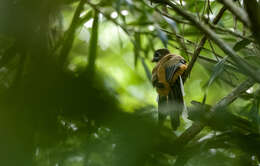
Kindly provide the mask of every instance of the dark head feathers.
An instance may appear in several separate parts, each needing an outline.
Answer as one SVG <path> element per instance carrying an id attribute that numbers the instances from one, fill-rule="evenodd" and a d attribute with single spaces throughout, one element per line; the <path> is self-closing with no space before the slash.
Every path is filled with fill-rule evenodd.
<path id="1" fill-rule="evenodd" d="M 170 51 L 168 49 L 164 48 L 163 49 L 159 49 L 155 51 L 154 56 L 152 62 L 157 62 L 163 57 L 166 55 L 170 54 Z"/>

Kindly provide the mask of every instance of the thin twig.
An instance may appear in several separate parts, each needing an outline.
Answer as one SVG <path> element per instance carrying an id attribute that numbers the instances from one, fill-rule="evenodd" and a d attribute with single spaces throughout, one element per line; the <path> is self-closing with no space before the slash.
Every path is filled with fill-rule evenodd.
<path id="1" fill-rule="evenodd" d="M 169 38 L 170 39 L 175 40 L 172 38 L 171 38 L 173 35 L 177 37 L 176 38 L 180 38 L 185 41 L 185 44 L 190 45 L 192 45 L 198 48 L 199 46 L 199 45 L 190 40 L 183 38 L 184 37 L 177 34 L 175 34 L 164 29 L 160 29 L 170 35 Z M 212 50 L 211 50 L 207 48 L 203 47 L 200 49 L 207 51 L 211 53 L 213 53 Z M 216 56 L 218 56 L 220 58 L 224 58 L 222 56 L 216 53 L 215 52 Z M 233 62 L 229 61 L 227 62 L 231 63 Z M 175 39 L 176 40 L 178 39 Z"/>
<path id="2" fill-rule="evenodd" d="M 157 7 L 155 10 L 159 13 L 168 18 L 173 20 L 178 23 L 186 24 L 190 24 L 190 22 L 185 20 L 183 20 L 180 18 L 173 16 L 171 16 L 167 13 L 160 11 Z"/>
<path id="3" fill-rule="evenodd" d="M 120 27 L 126 34 L 130 36 L 131 35 L 129 31 L 124 26 L 119 23 L 114 19 L 110 17 L 111 16 L 105 13 L 101 10 L 100 9 L 97 5 L 92 4 L 91 2 L 87 1 L 86 3 L 92 7 L 94 9 L 100 13 L 107 19 L 114 23 L 116 25 Z"/>
<path id="4" fill-rule="evenodd" d="M 230 34 L 236 37 L 240 37 L 239 38 L 248 40 L 252 42 L 255 42 L 252 38 L 244 36 L 244 35 L 239 33 L 235 31 L 233 31 L 229 29 L 224 28 L 216 25 L 214 25 L 210 23 L 209 22 L 209 26 L 214 29 L 225 33 L 228 34 Z"/>
<path id="5" fill-rule="evenodd" d="M 198 58 L 202 60 L 206 61 L 213 64 L 217 64 L 219 62 L 215 60 L 204 56 L 198 55 Z M 227 64 L 224 64 L 224 65 L 226 69 L 231 69 L 233 71 L 241 73 L 241 71 L 240 71 L 235 67 L 231 65 Z M 169 43 L 170 46 L 176 49 L 181 50 L 183 49 L 179 47 L 174 45 L 175 44 Z M 189 51 L 187 52 L 189 56 L 193 55 L 193 53 Z M 219 57 L 222 59 L 223 59 L 223 57 Z M 232 64 L 231 62 L 230 64 Z"/>
<path id="6" fill-rule="evenodd" d="M 193 56 L 191 60 L 191 63 L 190 61 L 187 69 L 185 73 L 184 74 L 183 78 L 184 82 L 185 82 L 187 78 L 190 74 L 193 67 L 205 43 L 206 43 L 207 37 L 208 36 L 204 35 L 201 40 L 198 46 L 194 52 Z M 215 18 L 214 17 L 213 24 L 217 24 L 218 23 L 220 19 L 223 15 L 226 9 L 224 6 L 222 9 L 221 7 L 221 9 Z"/>
<path id="7" fill-rule="evenodd" d="M 182 9 L 170 1 L 168 0 L 166 0 L 162 2 L 164 2 L 168 4 L 172 9 L 184 17 L 188 20 L 192 22 L 193 22 L 194 25 L 203 32 L 213 41 L 233 60 L 239 68 L 242 71 L 247 75 L 253 78 L 255 81 L 260 82 L 260 75 L 259 71 L 258 71 L 239 56 L 237 54 L 230 46 L 217 36 L 217 34 L 213 31 L 205 24 L 194 17 L 193 15 L 186 11 Z"/>
<path id="8" fill-rule="evenodd" d="M 65 38 L 68 34 L 69 31 L 70 30 L 66 31 L 64 37 L 59 38 L 55 45 L 53 46 L 50 52 L 51 56 L 53 54 L 58 50 L 65 40 Z M 74 25 L 73 25 L 76 30 L 78 28 L 87 21 L 88 21 L 90 17 L 87 13 L 84 17 L 80 18 L 79 17 L 77 22 L 74 21 Z M 70 25 L 72 26 L 72 24 Z M 72 27 L 69 28 L 70 29 Z"/>
<path id="9" fill-rule="evenodd" d="M 206 139 L 200 142 L 197 142 L 189 146 L 179 153 L 180 154 L 176 160 L 176 161 L 173 166 L 184 166 L 190 158 L 194 157 L 194 156 L 206 151 L 209 149 L 214 148 L 224 148 L 222 149 L 230 148 L 231 145 L 228 144 L 228 141 L 230 141 L 230 137 L 227 137 L 226 134 L 220 134 L 222 135 L 218 135 L 211 138 Z"/>
<path id="10" fill-rule="evenodd" d="M 211 114 L 209 115 L 209 119 L 215 116 L 215 111 L 221 108 L 225 107 L 230 104 L 235 100 L 244 92 L 252 86 L 253 86 L 255 82 L 251 79 L 248 79 L 246 80 L 235 88 L 226 96 L 221 99 L 216 105 L 211 108 Z M 178 144 L 180 144 L 183 146 L 184 146 L 198 134 L 204 128 L 204 124 L 203 124 L 200 122 L 196 122 L 194 123 L 193 123 L 191 127 L 190 127 L 181 134 L 177 140 Z"/>
<path id="11" fill-rule="evenodd" d="M 79 5 L 77 7 L 71 23 L 69 28 L 65 34 L 64 39 L 61 40 L 61 41 L 63 44 L 63 46 L 60 53 L 60 58 L 61 66 L 65 66 L 64 65 L 66 62 L 68 56 L 73 44 L 75 32 L 77 28 L 77 24 L 80 19 L 80 15 L 83 9 L 84 9 L 84 5 L 86 2 L 86 0 L 81 0 L 79 3 Z"/>
<path id="12" fill-rule="evenodd" d="M 234 89 L 226 96 L 221 99 L 211 110 L 213 112 L 220 108 L 226 107 L 226 106 L 230 104 L 236 99 L 237 99 L 238 96 L 247 90 L 256 83 L 251 79 L 248 79 L 246 80 Z"/>
<path id="13" fill-rule="evenodd" d="M 252 26 L 251 25 L 250 21 L 247 14 L 243 9 L 239 7 L 231 0 L 217 0 L 220 2 L 225 6 L 234 14 L 236 18 L 243 22 L 243 24 L 244 24 L 248 27 Z"/>
<path id="14" fill-rule="evenodd" d="M 92 4 L 91 2 L 87 1 L 86 3 L 92 7 L 94 9 L 100 13 L 107 19 L 111 21 L 113 23 L 121 28 L 128 36 L 133 45 L 136 45 L 136 43 L 134 39 L 133 40 L 132 36 L 130 32 L 132 31 L 128 29 L 123 25 L 119 23 L 114 19 L 110 17 L 111 16 L 105 13 L 101 10 L 99 9 L 97 5 Z"/>
<path id="15" fill-rule="evenodd" d="M 213 53 L 216 58 L 217 61 L 219 61 L 219 59 L 216 53 L 211 41 L 209 39 L 208 42 Z"/>

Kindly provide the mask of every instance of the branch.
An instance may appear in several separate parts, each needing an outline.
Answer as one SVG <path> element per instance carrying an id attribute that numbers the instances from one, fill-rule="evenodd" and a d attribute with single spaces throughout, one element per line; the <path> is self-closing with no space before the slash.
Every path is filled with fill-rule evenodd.
<path id="1" fill-rule="evenodd" d="M 244 22 L 242 23 L 248 27 L 252 26 L 251 25 L 251 23 L 246 12 L 241 8 L 237 6 L 234 2 L 231 1 L 233 0 L 217 0 L 221 3 L 231 11 L 236 17 L 237 18 L 241 21 Z"/>
<path id="2" fill-rule="evenodd" d="M 251 79 L 248 79 L 242 83 L 235 88 L 226 96 L 221 99 L 216 105 L 211 108 L 211 112 L 209 115 L 209 119 L 213 117 L 214 117 L 215 111 L 218 109 L 225 107 L 230 104 L 240 96 L 238 95 L 240 95 L 252 86 L 253 86 L 255 82 Z M 194 122 L 191 127 L 190 127 L 185 131 L 181 134 L 177 140 L 178 144 L 184 146 L 191 140 L 204 128 L 204 124 L 203 124 L 200 122 Z"/>
<path id="3" fill-rule="evenodd" d="M 164 29 L 160 29 L 165 32 L 169 35 L 168 38 L 174 41 L 178 40 L 176 39 L 179 38 L 185 41 L 185 44 L 194 46 L 198 48 L 200 48 L 200 46 L 192 41 L 184 38 L 183 36 L 170 32 Z M 202 46 L 201 49 L 201 51 L 204 50 L 214 54 L 219 58 L 223 59 L 223 57 L 215 52 L 214 52 L 211 50 Z M 228 60 L 226 61 L 229 62 L 229 63 L 234 65 L 234 63 L 232 61 Z M 189 54 L 194 55 L 194 53 L 192 53 L 187 50 L 188 55 Z M 150 33 L 149 33 L 145 33 L 147 34 L 154 35 Z M 173 35 L 177 37 L 175 38 L 171 37 L 174 36 Z M 156 36 L 155 34 L 154 36 Z M 177 49 L 179 49 L 178 47 Z M 183 51 L 185 51 L 184 49 Z"/>
<path id="4" fill-rule="evenodd" d="M 119 23 L 114 19 L 110 17 L 111 16 L 107 14 L 100 10 L 98 6 L 91 3 L 92 2 L 87 1 L 86 3 L 92 7 L 94 9 L 100 13 L 107 19 L 114 23 L 116 25 L 120 27 L 127 35 L 131 36 L 130 32 L 125 27 Z"/>
<path id="5" fill-rule="evenodd" d="M 209 58 L 199 55 L 198 54 L 198 58 L 202 60 L 206 61 L 210 63 L 216 64 L 219 62 L 213 59 Z M 224 64 L 225 68 L 227 68 L 233 70 L 233 71 L 241 73 L 241 71 L 240 71 L 235 67 L 234 67 L 230 61 L 226 61 L 228 62 L 232 65 L 226 64 Z M 183 49 L 171 43 L 169 43 L 170 46 L 176 49 L 181 50 Z M 193 55 L 193 53 L 189 51 L 187 51 L 187 52 L 189 56 Z M 222 59 L 224 58 L 220 56 L 219 56 L 218 57 Z"/>
<path id="6" fill-rule="evenodd" d="M 204 35 L 195 51 L 194 52 L 193 56 L 190 62 L 189 63 L 188 67 L 185 73 L 184 72 L 183 81 L 185 82 L 187 78 L 190 74 L 193 67 L 205 43 L 206 43 L 207 37 L 208 36 Z M 226 9 L 224 6 L 219 12 L 215 18 L 214 17 L 213 24 L 217 24 L 218 23 L 220 19 L 223 15 Z"/>
<path id="7" fill-rule="evenodd" d="M 190 24 L 191 23 L 187 21 L 180 18 L 174 17 L 176 16 L 171 16 L 167 13 L 160 11 L 157 7 L 155 10 L 159 13 L 168 18 L 173 20 L 178 23 L 186 24 Z"/>
<path id="8" fill-rule="evenodd" d="M 99 20 L 98 13 L 99 15 L 98 11 L 95 11 L 94 15 L 94 19 L 92 29 L 90 40 L 89 48 L 88 59 L 88 65 L 87 69 L 90 73 L 90 77 L 93 77 L 95 65 L 95 63 L 97 55 L 97 51 L 98 37 L 98 29 L 99 25 L 98 20 Z"/>
<path id="9" fill-rule="evenodd" d="M 260 135 L 258 134 L 246 134 L 240 133 L 235 131 L 235 132 L 231 131 L 230 133 L 229 131 L 222 134 L 211 137 L 202 141 L 196 142 L 191 145 L 190 145 L 182 151 L 181 151 L 179 156 L 176 160 L 174 166 L 184 166 L 187 162 L 190 159 L 202 153 L 202 152 L 206 152 L 210 149 L 221 149 L 238 150 L 245 153 L 245 154 L 256 155 L 259 159 L 259 150 L 260 146 L 259 141 Z"/>
<path id="10" fill-rule="evenodd" d="M 246 0 L 245 2 L 244 0 L 244 5 L 250 20 L 252 25 L 251 24 L 251 29 L 254 35 L 254 37 L 258 42 L 259 45 L 260 41 L 260 35 L 259 31 L 260 25 L 260 3 L 255 0 Z"/>
<path id="11" fill-rule="evenodd" d="M 202 56 L 199 55 L 198 58 L 200 58 L 200 59 L 211 63 L 216 64 L 219 62 L 213 59 Z M 224 64 L 225 68 L 227 68 L 233 70 L 233 71 L 241 73 L 237 68 L 232 66 L 233 65 Z"/>
<path id="12" fill-rule="evenodd" d="M 230 104 L 236 99 L 237 99 L 238 96 L 247 90 L 252 86 L 253 86 L 255 82 L 251 79 L 248 79 L 246 80 L 234 89 L 229 94 L 223 98 L 213 107 L 211 111 L 213 112 L 220 108 L 224 107 Z"/>
<path id="13" fill-rule="evenodd" d="M 162 2 L 164 2 L 168 5 L 175 11 L 190 21 L 198 28 L 203 32 L 213 41 L 230 57 L 244 73 L 245 74 L 252 77 L 255 81 L 260 82 L 260 73 L 253 67 L 249 65 L 246 61 L 236 54 L 236 52 L 226 43 L 222 40 L 223 39 L 218 38 L 217 34 L 213 31 L 206 25 L 199 20 L 194 17 L 193 15 L 186 11 L 180 8 L 174 4 L 171 1 L 167 0 L 166 0 Z"/>
<path id="14" fill-rule="evenodd" d="M 68 29 L 62 42 L 64 42 L 63 46 L 60 53 L 60 57 L 61 66 L 63 67 L 66 62 L 68 56 L 73 44 L 75 32 L 77 28 L 77 24 L 80 19 L 80 14 L 83 9 L 84 9 L 84 5 L 86 2 L 86 0 L 81 0 L 76 10 L 71 23 L 69 29 Z"/>
<path id="15" fill-rule="evenodd" d="M 244 36 L 241 34 L 232 30 L 228 29 L 226 29 L 222 27 L 215 25 L 214 25 L 210 23 L 209 22 L 209 26 L 214 29 L 225 33 L 228 34 L 232 35 L 236 37 L 240 37 L 239 38 L 248 40 L 252 42 L 255 42 L 252 38 Z"/>
<path id="16" fill-rule="evenodd" d="M 224 134 L 220 134 L 222 135 L 218 135 L 211 138 L 206 139 L 200 142 L 197 142 L 181 151 L 180 155 L 179 155 L 174 164 L 174 166 L 184 166 L 190 158 L 194 157 L 195 156 L 212 148 L 216 149 L 218 148 L 227 149 L 232 147 L 228 141 L 230 141 L 230 137 L 228 137 Z"/>
<path id="17" fill-rule="evenodd" d="M 131 30 L 128 29 L 123 25 L 119 23 L 114 19 L 110 17 L 111 16 L 107 14 L 100 10 L 100 8 L 96 5 L 92 4 L 91 2 L 87 1 L 86 3 L 92 7 L 94 9 L 100 13 L 107 19 L 114 23 L 115 25 L 120 27 L 128 36 L 130 40 L 133 44 L 134 45 L 136 44 L 135 40 L 132 38 L 130 37 L 132 36 L 130 32 Z"/>

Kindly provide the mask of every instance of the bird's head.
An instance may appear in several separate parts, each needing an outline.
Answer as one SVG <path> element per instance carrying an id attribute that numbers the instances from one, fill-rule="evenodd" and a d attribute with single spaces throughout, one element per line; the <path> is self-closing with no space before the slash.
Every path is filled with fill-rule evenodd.
<path id="1" fill-rule="evenodd" d="M 163 57 L 171 53 L 170 52 L 168 49 L 164 48 L 163 49 L 159 49 L 155 51 L 152 61 L 153 62 L 157 62 Z"/>

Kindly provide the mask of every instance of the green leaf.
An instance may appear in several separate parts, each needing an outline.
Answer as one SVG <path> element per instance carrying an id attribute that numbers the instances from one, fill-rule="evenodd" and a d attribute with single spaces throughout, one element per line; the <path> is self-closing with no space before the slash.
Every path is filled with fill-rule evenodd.
<path id="1" fill-rule="evenodd" d="M 145 62 L 144 58 L 141 58 L 142 64 L 144 68 L 146 75 L 149 81 L 150 80 L 151 81 L 152 76 L 151 72 L 148 67 L 146 63 Z"/>
<path id="2" fill-rule="evenodd" d="M 175 33 L 179 33 L 179 30 L 175 21 L 171 19 L 170 19 L 167 17 L 163 16 L 163 17 L 168 24 L 169 24 L 171 28 Z"/>
<path id="3" fill-rule="evenodd" d="M 137 61 L 140 55 L 141 48 L 141 44 L 140 33 L 135 33 L 134 38 L 135 38 L 134 47 L 134 65 L 136 66 L 137 65 Z"/>
<path id="4" fill-rule="evenodd" d="M 223 73 L 225 64 L 227 57 L 224 57 L 223 59 L 219 61 L 213 69 L 213 71 L 209 80 L 207 84 L 207 88 L 211 86 L 214 81 Z"/>
<path id="5" fill-rule="evenodd" d="M 188 57 L 187 49 L 185 45 L 185 43 L 183 39 L 177 37 L 176 40 L 179 44 L 182 49 L 181 51 L 181 55 L 187 60 L 189 60 L 189 55 Z M 163 17 L 165 20 L 170 26 L 174 34 L 176 34 L 180 36 L 182 35 L 180 33 L 179 35 L 179 30 L 175 21 L 171 19 L 170 19 L 167 17 Z M 184 38 L 183 35 L 182 38 Z"/>
<path id="6" fill-rule="evenodd" d="M 75 34 L 77 28 L 78 28 L 77 24 L 78 25 L 80 19 L 80 15 L 84 8 L 85 1 L 83 0 L 81 0 L 78 5 L 74 14 L 72 20 L 68 29 L 65 33 L 63 42 L 63 46 L 60 53 L 60 60 L 62 67 L 66 62 L 67 58 L 70 52 L 73 45 L 74 40 L 75 38 Z"/>
<path id="7" fill-rule="evenodd" d="M 89 11 L 83 16 L 82 17 L 79 21 L 78 26 L 80 26 L 89 20 L 92 16 L 92 10 Z"/>
<path id="8" fill-rule="evenodd" d="M 249 117 L 251 120 L 255 125 L 256 126 L 259 128 L 260 121 L 259 110 L 259 100 L 255 99 L 253 102 L 253 104 L 249 114 Z"/>
<path id="9" fill-rule="evenodd" d="M 244 39 L 240 41 L 235 44 L 233 48 L 235 51 L 238 51 L 244 48 L 251 43 L 251 41 L 247 39 Z"/>
<path id="10" fill-rule="evenodd" d="M 156 28 L 157 32 L 157 36 L 159 37 L 163 44 L 165 48 L 167 48 L 168 40 L 167 34 L 158 28 Z"/>

